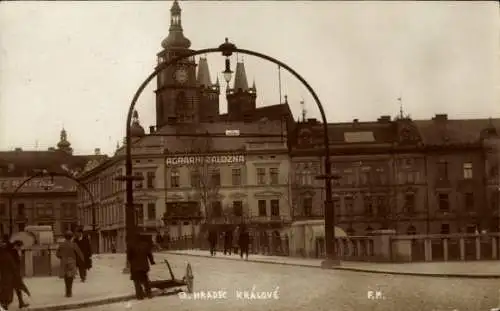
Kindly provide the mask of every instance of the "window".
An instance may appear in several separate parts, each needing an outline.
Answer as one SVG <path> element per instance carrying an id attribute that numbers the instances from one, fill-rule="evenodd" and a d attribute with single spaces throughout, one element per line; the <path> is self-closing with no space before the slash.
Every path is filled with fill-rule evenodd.
<path id="1" fill-rule="evenodd" d="M 18 232 L 20 232 L 24 231 L 25 227 L 25 223 L 18 223 Z"/>
<path id="2" fill-rule="evenodd" d="M 5 216 L 7 212 L 6 206 L 5 203 L 0 203 L 0 216 Z"/>
<path id="3" fill-rule="evenodd" d="M 365 196 L 364 199 L 364 203 L 365 213 L 370 216 L 374 214 L 372 199 L 372 197 L 370 196 Z"/>
<path id="4" fill-rule="evenodd" d="M 19 203 L 17 206 L 17 215 L 20 216 L 25 216 L 25 204 L 23 203 Z"/>
<path id="5" fill-rule="evenodd" d="M 211 203 L 212 211 L 212 216 L 215 217 L 221 217 L 222 215 L 222 205 L 220 201 L 215 201 Z"/>
<path id="6" fill-rule="evenodd" d="M 135 182 L 135 187 L 136 189 L 140 189 L 143 188 L 143 183 L 142 178 L 143 180 L 143 176 L 142 172 L 135 172 L 134 175 L 137 179 L 138 178 Z"/>
<path id="7" fill-rule="evenodd" d="M 414 213 L 415 209 L 415 195 L 412 193 L 407 193 L 406 195 L 405 193 L 404 204 L 404 212 L 406 213 L 410 213 L 410 214 Z"/>
<path id="8" fill-rule="evenodd" d="M 441 161 L 443 162 L 439 162 L 437 167 L 438 169 L 438 177 L 443 180 L 448 180 L 448 163 L 445 161 Z"/>
<path id="9" fill-rule="evenodd" d="M 170 176 L 171 189 L 172 188 L 179 188 L 180 186 L 180 174 L 178 170 L 172 170 Z"/>
<path id="10" fill-rule="evenodd" d="M 444 194 L 442 193 L 438 195 L 438 201 L 439 209 L 442 211 L 449 211 L 449 198 L 448 194 Z"/>
<path id="11" fill-rule="evenodd" d="M 499 209 L 499 197 L 500 193 L 496 192 L 493 192 L 491 195 L 491 210 L 494 211 Z"/>
<path id="12" fill-rule="evenodd" d="M 416 235 L 417 232 L 415 227 L 412 225 L 410 225 L 407 230 L 407 234 L 410 235 Z"/>
<path id="13" fill-rule="evenodd" d="M 305 199 L 304 197 L 302 202 L 303 208 L 303 216 L 311 216 L 312 214 L 312 209 L 313 201 L 311 197 L 306 197 Z"/>
<path id="14" fill-rule="evenodd" d="M 156 204 L 154 203 L 148 203 L 147 208 L 147 214 L 148 220 L 155 220 L 156 218 Z"/>
<path id="15" fill-rule="evenodd" d="M 441 227 L 440 233 L 443 234 L 449 234 L 450 232 L 450 225 L 448 224 L 442 224 Z"/>
<path id="16" fill-rule="evenodd" d="M 219 186 L 221 185 L 221 181 L 220 170 L 218 169 L 212 169 L 211 172 L 211 185 L 214 186 Z"/>
<path id="17" fill-rule="evenodd" d="M 141 204 L 136 204 L 136 216 L 137 224 L 142 224 L 144 219 L 144 212 L 143 205 Z"/>
<path id="18" fill-rule="evenodd" d="M 346 197 L 344 201 L 346 214 L 349 215 L 353 215 L 354 209 L 354 202 L 353 197 Z"/>
<path id="19" fill-rule="evenodd" d="M 259 216 L 267 216 L 267 204 L 266 200 L 258 200 L 258 208 Z"/>
<path id="20" fill-rule="evenodd" d="M 464 201 L 465 209 L 470 211 L 474 209 L 474 194 L 472 193 L 465 193 L 464 196 Z"/>
<path id="21" fill-rule="evenodd" d="M 66 203 L 61 203 L 62 213 L 63 217 L 66 218 L 76 218 L 77 216 L 77 207 L 76 203 L 70 203 L 64 202 Z"/>
<path id="22" fill-rule="evenodd" d="M 411 184 L 415 183 L 414 174 L 414 172 L 408 172 L 406 173 L 407 181 L 406 179 L 407 183 Z"/>
<path id="23" fill-rule="evenodd" d="M 341 208 L 340 199 L 338 197 L 334 197 L 333 200 L 333 205 L 334 211 L 336 214 L 340 214 L 341 212 Z"/>
<path id="24" fill-rule="evenodd" d="M 351 173 L 350 173 L 346 175 L 346 182 L 348 185 L 352 185 L 355 184 L 356 179 L 354 175 Z"/>
<path id="25" fill-rule="evenodd" d="M 233 214 L 238 217 L 241 217 L 243 214 L 243 205 L 242 201 L 238 201 L 240 200 L 236 201 L 233 201 Z"/>
<path id="26" fill-rule="evenodd" d="M 270 168 L 270 184 L 275 185 L 279 184 L 279 169 L 277 168 Z"/>
<path id="27" fill-rule="evenodd" d="M 266 173 L 265 168 L 257 168 L 257 184 L 260 185 L 266 184 Z"/>
<path id="28" fill-rule="evenodd" d="M 466 179 L 472 179 L 473 177 L 473 167 L 472 163 L 468 162 L 463 164 L 463 178 Z"/>
<path id="29" fill-rule="evenodd" d="M 155 188 L 155 172 L 147 172 L 147 188 L 151 189 Z"/>
<path id="30" fill-rule="evenodd" d="M 273 199 L 270 201 L 271 209 L 271 216 L 275 217 L 280 216 L 280 208 L 279 199 Z"/>
<path id="31" fill-rule="evenodd" d="M 195 170 L 192 170 L 190 174 L 190 182 L 192 187 L 199 187 L 201 182 L 200 175 L 199 171 Z"/>
<path id="32" fill-rule="evenodd" d="M 49 202 L 37 202 L 39 203 L 35 203 L 35 207 L 36 211 L 38 217 L 53 217 L 54 215 L 53 204 Z"/>
<path id="33" fill-rule="evenodd" d="M 232 169 L 232 185 L 237 186 L 241 185 L 241 169 Z"/>
<path id="34" fill-rule="evenodd" d="M 364 185 L 368 184 L 369 180 L 369 172 L 362 172 L 360 176 L 360 182 L 363 186 Z"/>

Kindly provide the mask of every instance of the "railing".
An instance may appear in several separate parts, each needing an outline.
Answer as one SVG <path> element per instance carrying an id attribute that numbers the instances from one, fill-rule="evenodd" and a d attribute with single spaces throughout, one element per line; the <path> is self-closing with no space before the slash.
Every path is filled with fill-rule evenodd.
<path id="1" fill-rule="evenodd" d="M 496 260 L 500 259 L 500 233 L 491 233 L 489 234 L 463 234 L 431 235 L 384 235 L 339 237 L 335 239 L 335 249 L 337 257 L 345 261 L 397 262 L 442 261 L 463 261 Z M 314 258 L 325 258 L 325 242 L 323 237 L 317 237 L 309 247 L 291 250 L 288 236 L 279 236 L 274 234 L 260 233 L 254 233 L 250 238 L 250 253 L 274 256 L 290 256 Z M 209 251 L 209 244 L 206 237 L 180 236 L 163 243 L 163 249 L 176 250 L 200 249 Z M 224 251 L 224 237 L 220 235 L 216 247 L 218 251 Z M 237 237 L 234 237 L 232 245 L 233 249 L 237 246 Z"/>
<path id="2" fill-rule="evenodd" d="M 250 235 L 249 253 L 254 254 L 259 254 L 279 256 L 289 256 L 289 241 L 287 236 L 279 236 L 271 234 L 262 234 L 260 235 Z M 161 248 L 167 250 L 185 250 L 196 249 L 209 250 L 209 243 L 207 237 L 194 237 L 190 234 L 185 236 L 175 237 L 162 243 Z M 224 249 L 224 237 L 220 234 L 216 246 L 217 251 L 222 252 Z M 230 246 L 231 250 L 236 251 L 238 248 L 238 238 L 234 237 Z"/>

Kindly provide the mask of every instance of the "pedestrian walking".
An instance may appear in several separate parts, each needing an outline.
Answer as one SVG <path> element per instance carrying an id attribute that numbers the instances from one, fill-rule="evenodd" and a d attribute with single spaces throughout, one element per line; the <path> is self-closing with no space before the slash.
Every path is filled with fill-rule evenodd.
<path id="1" fill-rule="evenodd" d="M 23 291 L 29 296 L 31 296 L 29 291 L 22 279 L 21 270 L 21 259 L 20 255 L 21 249 L 23 245 L 23 242 L 19 240 L 15 240 L 14 242 L 10 243 L 8 248 L 13 259 L 16 264 L 17 269 L 19 272 L 19 277 L 14 285 L 15 292 L 18 299 L 19 310 L 29 306 L 29 304 L 24 302 L 23 297 Z"/>
<path id="2" fill-rule="evenodd" d="M 232 235 L 233 233 L 231 229 L 227 229 L 229 230 L 225 231 L 224 238 L 224 255 L 229 254 L 227 255 L 231 255 L 232 251 L 233 237 Z"/>
<path id="3" fill-rule="evenodd" d="M 152 247 L 151 242 L 147 240 L 145 236 L 136 235 L 130 249 L 127 250 L 127 259 L 130 265 L 130 277 L 134 284 L 136 297 L 139 300 L 143 300 L 145 296 L 151 298 L 152 296 L 150 283 L 148 275 L 150 270 L 150 266 L 155 264 L 152 252 Z"/>
<path id="4" fill-rule="evenodd" d="M 60 265 L 60 276 L 64 278 L 65 286 L 65 297 L 72 297 L 73 282 L 77 272 L 77 260 L 84 261 L 84 256 L 82 252 L 76 243 L 72 241 L 73 234 L 70 230 L 64 234 L 65 241 L 61 243 L 57 250 L 56 255 L 60 260 L 61 264 Z"/>
<path id="5" fill-rule="evenodd" d="M 83 235 L 83 228 L 78 228 L 75 233 L 74 241 L 81 251 L 83 255 L 83 260 L 77 259 L 77 265 L 80 278 L 81 282 L 85 282 L 87 278 L 87 272 L 92 266 L 92 261 L 91 259 L 92 253 L 90 241 L 88 237 Z"/>
<path id="6" fill-rule="evenodd" d="M 238 255 L 239 251 L 239 244 L 238 246 L 239 240 L 239 226 L 236 226 L 233 233 L 233 250 L 234 254 Z"/>
<path id="7" fill-rule="evenodd" d="M 4 309 L 4 310 L 8 310 L 9 306 L 13 301 L 15 288 L 19 284 L 21 276 L 20 275 L 20 271 L 17 267 L 16 263 L 9 248 L 8 237 L 4 237 L 0 243 L 0 307 Z"/>
<path id="8" fill-rule="evenodd" d="M 211 256 L 215 256 L 216 254 L 216 249 L 218 237 L 217 235 L 217 231 L 213 229 L 210 229 L 208 235 L 208 239 L 210 247 L 210 252 Z"/>
<path id="9" fill-rule="evenodd" d="M 245 260 L 248 260 L 249 249 L 249 245 L 250 239 L 249 234 L 246 227 L 245 226 L 241 226 L 240 228 L 239 241 L 240 253 L 240 257 L 243 258 L 244 253 L 245 255 Z"/>

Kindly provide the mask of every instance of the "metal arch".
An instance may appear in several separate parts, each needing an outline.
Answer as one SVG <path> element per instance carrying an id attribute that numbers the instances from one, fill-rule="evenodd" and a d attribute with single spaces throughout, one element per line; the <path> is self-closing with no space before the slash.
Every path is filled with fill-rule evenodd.
<path id="1" fill-rule="evenodd" d="M 9 197 L 9 215 L 10 219 L 9 224 L 9 234 L 12 235 L 13 228 L 12 201 L 13 196 L 28 182 L 36 178 L 42 178 L 46 176 L 53 177 L 53 176 L 60 177 L 65 177 L 70 179 L 76 182 L 89 194 L 92 204 L 92 208 L 95 208 L 95 201 L 93 195 L 87 186 L 77 179 L 69 174 L 58 173 L 52 172 L 46 172 L 42 171 L 35 174 L 29 177 L 16 187 Z M 95 230 L 95 219 L 94 222 L 94 232 Z"/>
<path id="2" fill-rule="evenodd" d="M 226 38 L 225 43 L 216 48 L 210 48 L 188 52 L 184 55 L 174 58 L 168 62 L 162 63 L 147 77 L 137 90 L 131 102 L 127 116 L 126 125 L 126 159 L 125 163 L 126 193 L 126 218 L 132 218 L 133 200 L 133 188 L 131 142 L 131 124 L 133 112 L 138 99 L 148 84 L 162 71 L 169 66 L 174 65 L 180 61 L 190 57 L 205 54 L 220 52 L 226 57 L 230 56 L 234 53 L 240 53 L 253 56 L 267 60 L 284 68 L 300 81 L 307 89 L 313 97 L 320 111 L 323 124 L 325 156 L 324 162 L 325 170 L 325 190 L 326 194 L 325 205 L 325 235 L 327 255 L 328 259 L 334 259 L 335 255 L 335 244 L 334 219 L 335 215 L 333 209 L 331 177 L 331 164 L 329 142 L 328 124 L 324 108 L 317 94 L 305 79 L 288 65 L 270 56 L 250 50 L 243 49 L 239 49 Z M 135 229 L 135 224 L 132 223 L 132 219 L 128 219 L 125 226 L 130 230 Z M 129 233 L 125 239 L 129 240 Z"/>

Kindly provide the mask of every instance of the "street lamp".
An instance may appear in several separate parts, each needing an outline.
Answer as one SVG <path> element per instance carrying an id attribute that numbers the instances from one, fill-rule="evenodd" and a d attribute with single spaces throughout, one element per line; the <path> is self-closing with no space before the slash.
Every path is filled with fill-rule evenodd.
<path id="1" fill-rule="evenodd" d="M 317 94 L 305 79 L 288 65 L 270 56 L 250 50 L 243 49 L 239 49 L 226 38 L 224 43 L 216 48 L 210 48 L 193 51 L 188 51 L 183 55 L 174 58 L 157 66 L 153 72 L 144 80 L 137 90 L 130 104 L 126 122 L 126 144 L 125 175 L 122 179 L 126 181 L 126 230 L 127 250 L 131 245 L 131 238 L 135 232 L 133 194 L 132 157 L 132 147 L 131 124 L 134 108 L 139 98 L 146 87 L 157 75 L 170 66 L 174 65 L 180 61 L 198 55 L 212 53 L 222 53 L 226 58 L 226 70 L 223 72 L 225 81 L 229 82 L 232 76 L 230 68 L 229 57 L 234 53 L 240 53 L 257 57 L 271 62 L 285 69 L 300 81 L 307 89 L 315 101 L 321 114 L 323 125 L 324 161 L 325 173 L 324 177 L 326 197 L 325 202 L 325 229 L 326 251 L 327 259 L 322 263 L 322 267 L 326 268 L 335 265 L 339 263 L 336 257 L 335 244 L 334 217 L 332 191 L 332 184 L 331 165 L 328 124 L 324 108 Z"/>
<path id="2" fill-rule="evenodd" d="M 222 73 L 224 78 L 228 85 L 232 78 L 233 71 L 231 71 L 230 66 L 230 61 L 229 57 L 226 57 L 225 62 L 225 69 Z"/>

